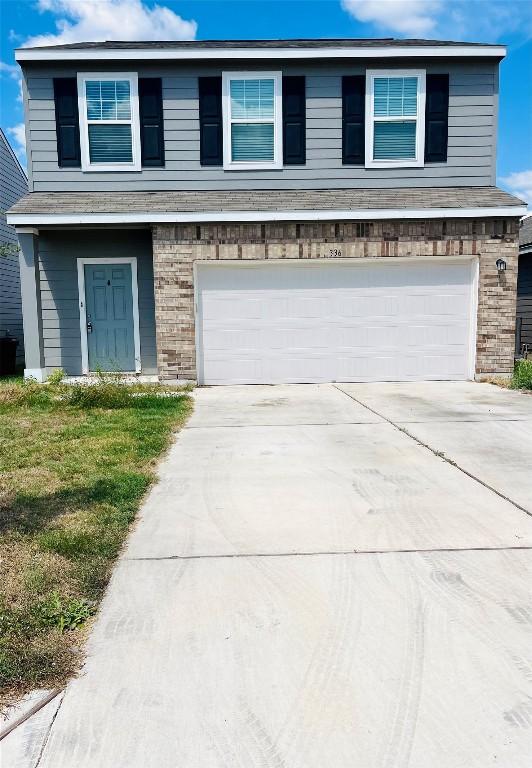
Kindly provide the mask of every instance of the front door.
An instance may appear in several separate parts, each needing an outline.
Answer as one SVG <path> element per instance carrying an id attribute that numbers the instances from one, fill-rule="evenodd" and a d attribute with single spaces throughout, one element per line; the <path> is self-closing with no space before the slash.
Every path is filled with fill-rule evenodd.
<path id="1" fill-rule="evenodd" d="M 131 372 L 135 370 L 132 282 L 131 264 L 84 264 L 87 331 L 87 339 L 89 371 L 99 370 Z"/>

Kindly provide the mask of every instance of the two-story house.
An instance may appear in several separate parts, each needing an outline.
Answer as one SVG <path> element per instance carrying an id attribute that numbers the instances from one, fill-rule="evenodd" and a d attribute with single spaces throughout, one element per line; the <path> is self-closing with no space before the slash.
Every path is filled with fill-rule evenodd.
<path id="1" fill-rule="evenodd" d="M 308 40 L 85 43 L 17 50 L 23 73 L 30 191 L 8 214 L 20 238 L 27 374 L 43 380 L 56 366 L 75 376 L 101 368 L 198 381 L 206 384 L 447 379 L 471 379 L 482 373 L 511 373 L 514 358 L 518 223 L 525 210 L 523 202 L 494 187 L 499 65 L 506 52 L 503 46 L 420 40 L 346 40 Z"/>
<path id="2" fill-rule="evenodd" d="M 27 192 L 27 181 L 26 176 L 4 132 L 0 128 L 0 287 L 0 338 L 7 336 L 17 339 L 18 343 L 16 353 L 17 363 L 22 363 L 24 358 L 22 309 L 20 285 L 17 235 L 13 227 L 7 224 L 5 212 Z M 0 362 L 0 371 L 4 368 Z"/>

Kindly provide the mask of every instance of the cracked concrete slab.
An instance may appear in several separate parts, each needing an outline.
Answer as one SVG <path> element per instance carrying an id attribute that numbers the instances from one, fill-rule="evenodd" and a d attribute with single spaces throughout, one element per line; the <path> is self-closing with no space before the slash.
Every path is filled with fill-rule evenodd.
<path id="1" fill-rule="evenodd" d="M 126 557 L 165 557 L 175 555 L 306 552 L 358 550 L 454 548 L 468 546 L 506 546 L 532 544 L 532 519 L 383 421 L 377 424 L 268 427 L 260 426 L 237 429 L 185 429 L 161 469 L 161 480 L 143 507 L 139 523 L 129 540 Z"/>
<path id="2" fill-rule="evenodd" d="M 441 423 L 405 424 L 410 434 L 430 446 L 435 447 L 460 466 L 517 503 L 532 515 L 532 424 L 528 419 L 521 421 L 502 421 L 465 423 Z"/>
<path id="3" fill-rule="evenodd" d="M 120 563 L 90 644 L 89 659 L 82 677 L 70 685 L 39 768 L 230 768 L 296 768 L 404 766 L 410 768 L 485 768 L 495 762 L 501 768 L 528 768 L 532 712 L 527 694 L 532 622 L 530 595 L 532 553 L 480 552 L 331 556 Z"/>
<path id="4" fill-rule="evenodd" d="M 342 394 L 330 385 L 290 385 L 262 386 L 204 387 L 195 390 L 194 397 L 199 407 L 195 411 L 189 423 L 188 427 L 271 426 L 360 423 L 375 423 L 383 420 L 363 407 L 346 401 Z"/>
<path id="5" fill-rule="evenodd" d="M 360 402 L 377 411 L 380 415 L 407 430 L 410 435 L 444 455 L 459 466 L 516 503 L 532 514 L 532 395 L 501 389 L 489 384 L 455 383 L 438 383 L 411 386 L 407 384 L 379 384 L 368 389 L 367 385 L 349 384 L 336 386 Z"/>
<path id="6" fill-rule="evenodd" d="M 503 389 L 487 383 L 457 382 L 426 382 L 422 383 L 405 383 L 335 384 L 338 389 L 349 394 L 390 421 L 402 423 L 423 422 L 479 421 L 483 422 L 495 420 L 525 420 L 532 421 L 532 397 L 517 391 Z"/>

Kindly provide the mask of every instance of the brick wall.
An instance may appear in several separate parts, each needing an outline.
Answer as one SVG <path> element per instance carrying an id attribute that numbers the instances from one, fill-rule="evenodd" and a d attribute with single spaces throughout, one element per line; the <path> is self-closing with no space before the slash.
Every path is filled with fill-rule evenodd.
<path id="1" fill-rule="evenodd" d="M 153 246 L 158 366 L 161 379 L 196 379 L 193 264 L 197 260 L 300 259 L 332 258 L 340 251 L 343 258 L 479 256 L 480 268 L 477 337 L 477 374 L 510 373 L 513 367 L 518 246 L 518 218 L 507 219 L 352 222 L 284 222 L 245 224 L 157 225 L 153 227 Z M 499 257 L 507 262 L 507 271 L 499 277 L 495 264 Z"/>

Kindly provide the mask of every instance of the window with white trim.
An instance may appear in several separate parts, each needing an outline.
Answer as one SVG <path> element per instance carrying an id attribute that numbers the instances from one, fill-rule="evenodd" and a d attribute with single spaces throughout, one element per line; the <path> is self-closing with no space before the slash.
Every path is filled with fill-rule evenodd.
<path id="1" fill-rule="evenodd" d="M 282 76 L 280 72 L 259 72 L 249 73 L 223 73 L 224 160 L 224 167 L 228 169 L 241 170 L 264 168 L 282 168 Z"/>
<path id="2" fill-rule="evenodd" d="M 368 123 L 366 127 L 366 166 L 374 168 L 381 167 L 419 167 L 424 165 L 425 82 L 426 78 L 425 70 L 368 70 L 366 74 L 366 113 Z"/>
<path id="3" fill-rule="evenodd" d="M 99 73 L 79 73 L 78 78 L 78 92 L 82 169 L 86 171 L 127 170 L 141 170 L 139 113 L 138 100 L 138 78 L 136 73 L 118 73 L 110 75 Z"/>

